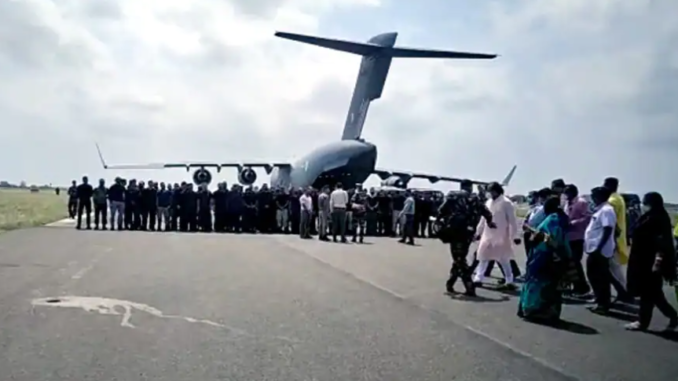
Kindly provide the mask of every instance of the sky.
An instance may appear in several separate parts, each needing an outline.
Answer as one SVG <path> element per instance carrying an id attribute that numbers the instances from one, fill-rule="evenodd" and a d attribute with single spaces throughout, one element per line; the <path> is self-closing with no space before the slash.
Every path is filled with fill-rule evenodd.
<path id="1" fill-rule="evenodd" d="M 545 186 L 558 177 L 587 191 L 608 176 L 619 177 L 623 192 L 659 191 L 672 201 L 678 201 L 678 179 L 672 166 L 678 157 L 678 49 L 677 1 L 673 0 L 523 0 L 472 1 L 448 0 L 96 0 L 0 0 L 0 179 L 16 182 L 65 184 L 84 175 L 94 179 L 119 176 L 175 182 L 191 178 L 184 170 L 118 172 L 102 170 L 95 147 L 97 141 L 109 163 L 130 163 L 202 161 L 290 161 L 317 146 L 339 139 L 361 58 L 276 38 L 273 31 L 280 30 L 364 41 L 381 32 L 399 31 L 397 45 L 501 54 L 495 61 L 468 61 L 400 59 L 393 62 L 382 98 L 371 105 L 363 137 L 379 147 L 378 167 L 487 180 L 501 180 L 513 164 L 519 165 L 508 193 L 522 193 Z M 236 170 L 223 170 L 214 179 L 236 182 Z M 409 186 L 428 187 L 426 180 L 413 180 Z M 368 183 L 379 183 L 375 175 Z"/>

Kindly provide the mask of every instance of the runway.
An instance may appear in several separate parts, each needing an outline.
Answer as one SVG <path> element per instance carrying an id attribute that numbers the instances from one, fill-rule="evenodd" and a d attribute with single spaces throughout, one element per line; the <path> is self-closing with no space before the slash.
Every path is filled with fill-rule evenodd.
<path id="1" fill-rule="evenodd" d="M 581 305 L 566 305 L 563 317 L 572 324 L 560 329 L 525 323 L 516 317 L 516 297 L 482 289 L 478 301 L 450 298 L 442 292 L 449 265 L 446 247 L 434 240 L 420 240 L 418 247 L 403 246 L 390 239 L 371 238 L 366 245 L 321 243 L 285 236 L 76 231 L 67 222 L 49 227 L 0 234 L 0 368 L 5 380 L 278 380 L 495 380 L 510 381 L 577 380 L 613 381 L 677 380 L 676 341 L 650 334 L 625 332 L 619 320 L 592 314 Z M 656 329 L 667 323 L 656 311 Z"/>

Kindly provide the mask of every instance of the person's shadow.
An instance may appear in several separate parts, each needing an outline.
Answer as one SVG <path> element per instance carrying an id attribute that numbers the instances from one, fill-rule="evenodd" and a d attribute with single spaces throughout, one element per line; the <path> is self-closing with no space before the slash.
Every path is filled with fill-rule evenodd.
<path id="1" fill-rule="evenodd" d="M 554 322 L 537 320 L 523 319 L 527 322 L 534 324 L 569 332 L 577 334 L 586 335 L 594 335 L 600 333 L 596 329 L 582 324 L 565 320 L 559 320 Z"/>
<path id="2" fill-rule="evenodd" d="M 446 296 L 453 300 L 465 301 L 479 303 L 490 303 L 505 302 L 511 299 L 507 296 L 502 295 L 497 299 L 478 295 L 474 296 L 469 296 L 462 293 L 453 293 L 445 292 Z"/>
<path id="3" fill-rule="evenodd" d="M 674 332 L 659 331 L 651 330 L 650 330 L 646 332 L 648 333 L 661 338 L 672 342 L 678 343 L 678 332 L 674 331 Z"/>

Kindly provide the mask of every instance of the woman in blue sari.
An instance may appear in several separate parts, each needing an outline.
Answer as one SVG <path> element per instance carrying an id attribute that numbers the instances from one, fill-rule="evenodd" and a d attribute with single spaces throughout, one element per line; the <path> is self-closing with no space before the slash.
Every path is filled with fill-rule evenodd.
<path id="1" fill-rule="evenodd" d="M 537 228 L 533 230 L 532 247 L 528 255 L 525 278 L 520 297 L 518 316 L 527 320 L 532 320 L 544 322 L 557 322 L 560 318 L 562 307 L 562 292 L 561 283 L 567 271 L 570 258 L 570 250 L 566 235 L 568 225 L 568 218 L 560 207 L 560 200 L 556 197 L 549 197 L 543 207 L 546 218 Z"/>

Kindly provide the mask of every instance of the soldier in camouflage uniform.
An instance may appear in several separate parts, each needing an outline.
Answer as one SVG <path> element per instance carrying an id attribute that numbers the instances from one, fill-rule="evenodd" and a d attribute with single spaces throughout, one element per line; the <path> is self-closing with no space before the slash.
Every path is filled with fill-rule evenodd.
<path id="1" fill-rule="evenodd" d="M 472 270 L 467 261 L 468 252 L 474 237 L 476 227 L 482 217 L 486 218 L 488 228 L 497 228 L 492 219 L 492 215 L 478 195 L 472 193 L 472 182 L 464 179 L 461 183 L 461 190 L 448 193 L 445 201 L 438 210 L 438 218 L 442 223 L 442 227 L 438 237 L 444 242 L 449 244 L 452 261 L 449 278 L 446 284 L 447 292 L 454 293 L 454 285 L 459 277 L 461 278 L 468 296 L 475 296 L 475 289 L 472 279 Z"/>
<path id="2" fill-rule="evenodd" d="M 359 189 L 353 196 L 351 200 L 353 215 L 353 231 L 352 242 L 356 242 L 363 243 L 366 229 L 366 220 L 368 196 L 364 189 Z"/>

